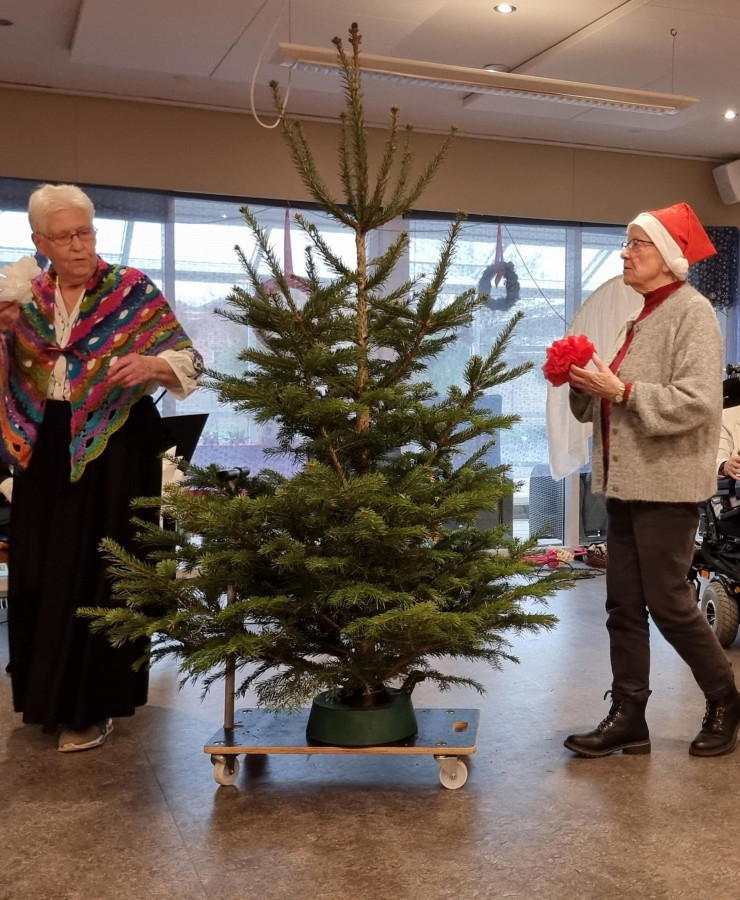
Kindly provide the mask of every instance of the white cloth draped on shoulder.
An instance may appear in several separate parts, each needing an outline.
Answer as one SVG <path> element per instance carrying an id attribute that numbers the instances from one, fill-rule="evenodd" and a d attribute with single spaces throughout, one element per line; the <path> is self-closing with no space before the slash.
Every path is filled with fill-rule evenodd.
<path id="1" fill-rule="evenodd" d="M 606 282 L 590 294 L 578 310 L 564 335 L 586 334 L 594 344 L 598 355 L 608 363 L 618 351 L 617 341 L 626 322 L 636 316 L 643 303 L 643 297 L 624 283 L 620 275 Z M 589 441 L 593 425 L 578 422 L 571 413 L 569 405 L 569 388 L 567 384 L 556 388 L 548 383 L 546 411 L 550 471 L 553 479 L 559 480 L 583 467 L 589 461 Z"/>

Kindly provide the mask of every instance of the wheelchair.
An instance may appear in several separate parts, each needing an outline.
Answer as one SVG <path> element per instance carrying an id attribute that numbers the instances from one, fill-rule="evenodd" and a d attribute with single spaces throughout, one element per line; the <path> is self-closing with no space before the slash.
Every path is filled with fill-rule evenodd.
<path id="1" fill-rule="evenodd" d="M 740 482 L 730 478 L 718 478 L 716 495 L 701 505 L 696 548 L 688 579 L 703 612 L 722 646 L 729 647 L 736 639 L 740 623 Z M 727 377 L 723 383 L 723 404 L 725 409 L 740 405 L 740 365 L 727 365 Z"/>

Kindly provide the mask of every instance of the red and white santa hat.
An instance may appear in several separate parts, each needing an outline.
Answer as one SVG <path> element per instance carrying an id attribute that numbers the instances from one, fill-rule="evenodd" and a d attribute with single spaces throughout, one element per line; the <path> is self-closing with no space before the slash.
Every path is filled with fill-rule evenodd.
<path id="1" fill-rule="evenodd" d="M 695 213 L 687 203 L 680 203 L 663 209 L 641 213 L 629 224 L 628 228 L 634 225 L 642 228 L 655 245 L 669 269 L 680 280 L 686 280 L 689 265 L 714 255 L 716 251 Z"/>

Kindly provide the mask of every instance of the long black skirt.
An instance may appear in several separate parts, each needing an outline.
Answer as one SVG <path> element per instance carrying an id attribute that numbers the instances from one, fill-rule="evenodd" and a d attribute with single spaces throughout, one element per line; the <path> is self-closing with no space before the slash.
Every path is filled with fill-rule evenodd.
<path id="1" fill-rule="evenodd" d="M 88 464 L 79 482 L 70 483 L 70 404 L 48 400 L 43 422 L 28 469 L 13 480 L 12 533 L 9 550 L 8 616 L 11 674 L 14 706 L 26 723 L 40 724 L 49 733 L 62 724 L 80 730 L 105 717 L 129 716 L 147 700 L 148 673 L 145 667 L 134 673 L 132 663 L 148 649 L 141 643 L 130 643 L 115 649 L 103 634 L 91 632 L 87 620 L 76 615 L 79 607 L 110 605 L 111 586 L 99 547 L 102 537 L 109 536 L 133 553 L 141 554 L 141 545 L 134 541 L 130 502 L 134 497 L 159 495 L 161 487 L 160 416 L 149 396 L 135 404 L 126 423 L 112 435 L 103 454 Z M 143 518 L 156 516 L 156 511 L 136 511 Z"/>

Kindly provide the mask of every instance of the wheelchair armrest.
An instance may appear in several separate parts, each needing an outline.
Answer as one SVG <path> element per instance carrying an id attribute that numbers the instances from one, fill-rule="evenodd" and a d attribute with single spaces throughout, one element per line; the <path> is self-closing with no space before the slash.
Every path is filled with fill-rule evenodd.
<path id="1" fill-rule="evenodd" d="M 737 481 L 729 477 L 720 477 L 717 481 L 717 496 L 732 496 L 740 500 L 740 481 Z"/>

